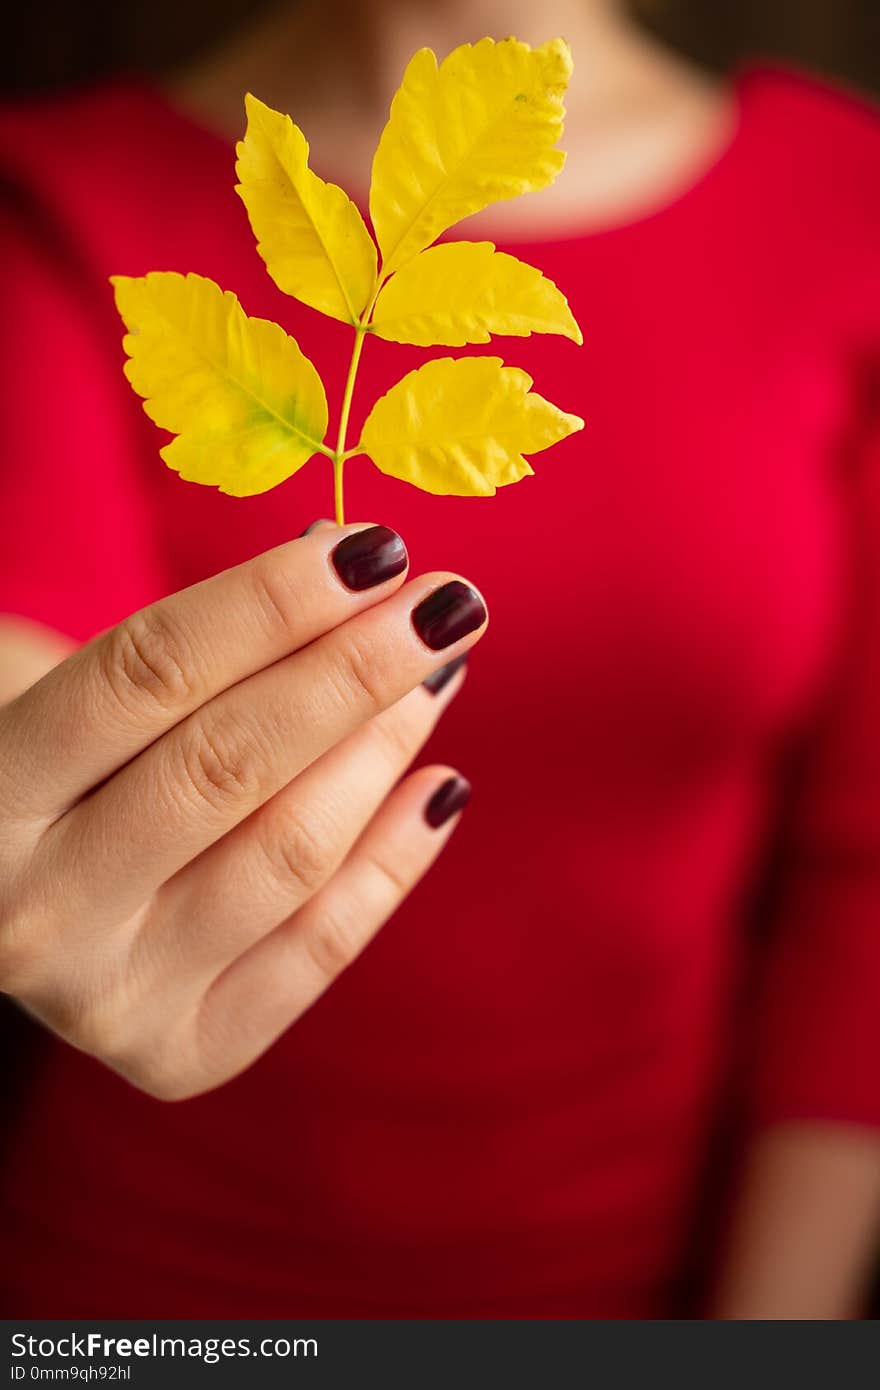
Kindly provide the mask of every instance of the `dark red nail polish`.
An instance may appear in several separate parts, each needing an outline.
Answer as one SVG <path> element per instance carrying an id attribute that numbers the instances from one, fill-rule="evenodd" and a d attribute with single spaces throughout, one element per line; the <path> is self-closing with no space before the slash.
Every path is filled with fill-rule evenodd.
<path id="1" fill-rule="evenodd" d="M 412 619 L 415 630 L 423 642 L 432 650 L 440 650 L 459 640 L 483 624 L 487 616 L 483 601 L 475 590 L 462 581 L 453 580 L 431 593 L 413 610 Z"/>
<path id="2" fill-rule="evenodd" d="M 302 538 L 306 536 L 319 526 L 325 523 L 334 524 L 336 523 L 331 518 L 318 518 L 307 526 L 300 534 L 298 538 Z"/>
<path id="3" fill-rule="evenodd" d="M 424 809 L 425 820 L 431 828 L 438 828 L 466 806 L 471 796 L 471 784 L 463 777 L 455 775 L 446 780 L 431 796 Z"/>
<path id="4" fill-rule="evenodd" d="M 450 682 L 457 672 L 467 662 L 467 653 L 462 653 L 433 672 L 422 682 L 423 686 L 431 693 L 436 695 Z"/>
<path id="5" fill-rule="evenodd" d="M 331 553 L 333 564 L 342 581 L 349 589 L 358 591 L 380 584 L 401 573 L 407 567 L 408 559 L 404 542 L 396 532 L 385 526 L 373 526 L 349 535 L 339 542 Z"/>

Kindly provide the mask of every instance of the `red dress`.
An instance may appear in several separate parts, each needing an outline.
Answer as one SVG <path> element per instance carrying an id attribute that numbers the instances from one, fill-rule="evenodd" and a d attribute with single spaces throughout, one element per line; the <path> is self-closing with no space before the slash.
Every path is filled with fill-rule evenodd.
<path id="1" fill-rule="evenodd" d="M 348 515 L 397 527 L 417 569 L 456 568 L 484 589 L 493 624 L 426 756 L 451 761 L 475 783 L 474 801 L 441 861 L 346 976 L 254 1067 L 218 1092 L 175 1106 L 148 1099 L 90 1059 L 55 1041 L 41 1045 L 6 1139 L 0 1196 L 3 1305 L 17 1316 L 674 1316 L 715 1135 L 739 1111 L 741 1130 L 794 1117 L 880 1125 L 880 273 L 880 124 L 870 107 L 799 76 L 754 69 L 737 79 L 739 122 L 730 146 L 692 188 L 664 208 L 615 229 L 508 247 L 563 286 L 585 331 L 586 347 L 544 336 L 486 347 L 532 372 L 538 390 L 587 419 L 586 430 L 535 461 L 536 475 L 488 501 L 430 498 L 357 460 L 348 465 Z M 320 457 L 276 492 L 242 502 L 182 482 L 158 460 L 159 435 L 122 377 L 121 332 L 106 277 L 155 269 L 198 270 L 237 292 L 247 312 L 281 320 L 318 364 L 338 411 L 348 330 L 279 294 L 266 275 L 233 185 L 232 147 L 172 111 L 149 85 L 129 81 L 8 111 L 0 122 L 0 170 L 8 187 L 0 243 L 3 319 L 0 605 L 84 638 L 154 598 L 293 535 L 330 508 L 329 464 Z M 370 340 L 357 387 L 355 417 L 425 353 Z"/>

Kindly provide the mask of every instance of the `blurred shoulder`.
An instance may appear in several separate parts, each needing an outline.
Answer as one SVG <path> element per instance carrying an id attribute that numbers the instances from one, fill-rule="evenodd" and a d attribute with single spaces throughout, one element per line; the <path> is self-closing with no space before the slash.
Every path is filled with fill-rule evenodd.
<path id="1" fill-rule="evenodd" d="M 824 125 L 829 123 L 851 130 L 860 130 L 868 142 L 880 140 L 880 104 L 867 93 L 792 65 L 780 62 L 768 63 L 755 62 L 742 66 L 739 81 L 764 100 L 781 116 L 807 119 Z"/>
<path id="2" fill-rule="evenodd" d="M 789 189 L 794 181 L 813 192 L 816 202 L 823 202 L 829 217 L 859 213 L 880 213 L 880 106 L 866 95 L 793 67 L 757 64 L 743 69 L 739 79 L 740 100 L 753 132 L 763 142 L 765 162 L 780 179 L 782 187 Z"/>
<path id="3" fill-rule="evenodd" d="M 229 152 L 224 144 L 183 117 L 148 80 L 133 75 L 48 95 L 7 102 L 0 106 L 0 185 L 5 234 L 20 242 L 36 242 L 53 258 L 75 256 L 81 267 L 101 276 L 119 268 L 171 263 L 198 250 L 221 193 L 227 193 Z"/>
<path id="4" fill-rule="evenodd" d="M 0 102 L 0 162 L 6 177 L 17 174 L 28 181 L 53 176 L 62 177 L 66 170 L 97 160 L 111 161 L 123 155 L 133 141 L 142 141 L 145 128 L 149 131 L 158 104 L 148 83 L 136 77 L 124 77 L 113 80 L 47 94 L 28 95 Z"/>

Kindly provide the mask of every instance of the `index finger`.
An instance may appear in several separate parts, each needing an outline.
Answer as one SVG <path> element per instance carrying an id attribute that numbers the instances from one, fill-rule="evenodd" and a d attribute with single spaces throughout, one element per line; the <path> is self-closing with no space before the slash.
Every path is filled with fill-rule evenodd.
<path id="1" fill-rule="evenodd" d="M 402 584 L 409 562 L 402 538 L 389 528 L 360 524 L 339 528 L 322 527 L 145 608 L 84 646 L 0 712 L 0 765 L 4 770 L 4 796 L 10 812 L 24 821 L 51 821 L 167 731 L 216 695 L 302 647 L 357 613 L 384 599 Z"/>

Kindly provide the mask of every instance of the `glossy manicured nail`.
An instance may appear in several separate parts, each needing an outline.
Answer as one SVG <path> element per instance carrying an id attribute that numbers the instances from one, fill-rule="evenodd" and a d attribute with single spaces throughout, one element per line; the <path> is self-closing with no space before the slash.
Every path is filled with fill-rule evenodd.
<path id="1" fill-rule="evenodd" d="M 445 688 L 459 670 L 467 662 L 467 654 L 463 653 L 441 666 L 425 679 L 422 684 L 430 693 L 435 695 Z"/>
<path id="2" fill-rule="evenodd" d="M 325 524 L 336 524 L 331 518 L 319 518 L 308 525 L 300 534 L 298 538 L 302 538 L 309 534 L 320 525 Z"/>
<path id="3" fill-rule="evenodd" d="M 431 828 L 438 828 L 466 806 L 471 796 L 471 784 L 463 777 L 455 775 L 446 780 L 431 796 L 424 809 L 425 820 Z"/>
<path id="4" fill-rule="evenodd" d="M 431 593 L 417 605 L 412 614 L 413 625 L 419 637 L 431 650 L 440 650 L 454 643 L 485 623 L 487 615 L 482 599 L 474 589 L 462 581 L 453 580 Z"/>
<path id="5" fill-rule="evenodd" d="M 373 526 L 349 535 L 339 542 L 330 554 L 336 570 L 346 587 L 358 591 L 380 584 L 401 573 L 407 567 L 407 553 L 403 540 L 396 532 L 385 526 Z"/>

